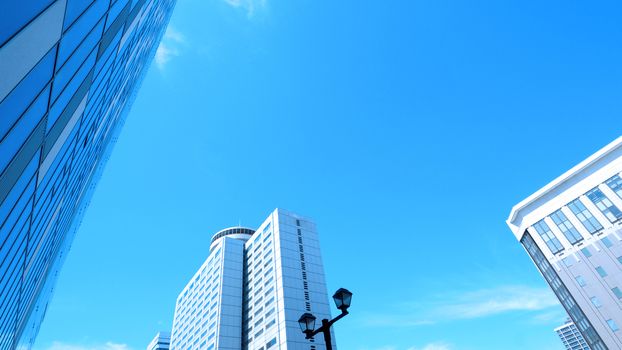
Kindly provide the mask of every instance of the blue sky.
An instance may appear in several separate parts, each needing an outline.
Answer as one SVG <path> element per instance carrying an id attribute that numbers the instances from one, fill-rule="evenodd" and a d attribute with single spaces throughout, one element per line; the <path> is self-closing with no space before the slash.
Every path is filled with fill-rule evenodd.
<path id="1" fill-rule="evenodd" d="M 142 350 L 158 330 L 170 329 L 176 296 L 206 257 L 212 233 L 237 223 L 255 228 L 277 206 L 314 218 L 318 224 L 329 292 L 343 286 L 355 292 L 351 315 L 336 324 L 338 347 L 343 350 L 464 350 L 563 349 L 552 330 L 565 319 L 560 306 L 504 222 L 512 206 L 621 134 L 622 26 L 619 20 L 620 2 L 453 0 L 377 1 L 179 0 L 159 53 L 144 82 L 91 203 L 61 275 L 37 343 L 37 350 Z"/>

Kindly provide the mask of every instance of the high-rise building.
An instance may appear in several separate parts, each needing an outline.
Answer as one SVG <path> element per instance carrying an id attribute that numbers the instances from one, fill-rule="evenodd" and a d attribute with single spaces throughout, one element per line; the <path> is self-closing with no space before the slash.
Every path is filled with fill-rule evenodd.
<path id="1" fill-rule="evenodd" d="M 569 319 L 564 324 L 554 330 L 560 338 L 562 342 L 567 350 L 591 350 L 578 330 L 575 324 Z"/>
<path id="2" fill-rule="evenodd" d="M 147 347 L 147 350 L 169 350 L 170 348 L 170 336 L 171 336 L 170 332 L 164 332 L 162 331 L 156 334 L 156 335 Z"/>
<path id="3" fill-rule="evenodd" d="M 318 350 L 326 348 L 323 339 L 306 340 L 298 325 L 298 319 L 304 312 L 311 312 L 320 318 L 331 318 L 316 226 L 311 220 L 277 208 L 256 230 L 240 227 L 235 227 L 222 230 L 213 236 L 208 257 L 177 298 L 170 349 L 177 350 L 193 349 L 212 350 L 254 350 L 303 349 Z"/>
<path id="4" fill-rule="evenodd" d="M 518 204 L 513 208 L 507 222 L 516 237 L 522 244 L 592 350 L 613 349 L 622 349 L 622 251 L 622 136 L 611 143 Z M 533 169 L 526 167 L 526 175 Z"/>
<path id="5" fill-rule="evenodd" d="M 59 269 L 104 163 L 121 127 L 141 81 L 149 66 L 170 17 L 175 0 L 15 0 L 0 2 L 0 349 L 27 349 L 31 347 L 46 309 Z"/>

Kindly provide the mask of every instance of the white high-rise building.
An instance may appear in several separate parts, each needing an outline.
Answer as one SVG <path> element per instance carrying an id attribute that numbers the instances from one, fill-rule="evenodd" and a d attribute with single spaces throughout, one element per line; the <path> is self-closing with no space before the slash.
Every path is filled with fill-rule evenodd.
<path id="1" fill-rule="evenodd" d="M 274 350 L 278 349 L 301 350 L 321 350 L 326 348 L 322 336 L 308 341 L 298 326 L 298 319 L 304 312 L 312 312 L 319 319 L 331 317 L 316 226 L 311 220 L 277 208 L 256 230 L 240 227 L 234 227 L 222 230 L 213 236 L 208 257 L 177 298 L 171 342 L 171 350 L 217 349 L 222 350 Z M 337 349 L 333 338 L 333 349 Z"/>
<path id="2" fill-rule="evenodd" d="M 569 319 L 564 324 L 554 330 L 560 338 L 562 342 L 567 350 L 591 350 L 587 344 L 585 340 L 581 334 L 578 330 L 575 324 Z"/>
<path id="3" fill-rule="evenodd" d="M 515 206 L 507 222 L 516 237 L 522 244 L 564 307 L 592 350 L 622 349 L 622 260 L 622 136 L 614 141 Z M 526 166 L 525 171 L 526 177 L 532 169 Z"/>
<path id="4" fill-rule="evenodd" d="M 147 347 L 147 350 L 169 350 L 170 348 L 170 339 L 171 335 L 170 332 L 164 332 L 162 331 L 156 334 L 156 335 Z"/>

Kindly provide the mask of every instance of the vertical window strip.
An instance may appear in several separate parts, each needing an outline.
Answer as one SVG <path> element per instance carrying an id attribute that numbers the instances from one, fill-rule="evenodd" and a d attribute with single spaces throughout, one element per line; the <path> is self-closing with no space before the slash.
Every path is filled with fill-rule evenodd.
<path id="1" fill-rule="evenodd" d="M 543 240 L 547 245 L 552 254 L 556 254 L 564 249 L 560 242 L 551 231 L 547 224 L 541 219 L 540 221 L 533 225 L 533 226 Z"/>
<path id="2" fill-rule="evenodd" d="M 606 185 L 610 188 L 622 199 L 622 178 L 618 175 L 616 175 L 606 181 Z"/>
<path id="3" fill-rule="evenodd" d="M 586 195 L 596 206 L 612 223 L 622 218 L 622 213 L 600 189 L 597 187 L 587 193 Z"/>
<path id="4" fill-rule="evenodd" d="M 593 234 L 603 229 L 603 227 L 600 223 L 578 198 L 568 204 L 568 207 L 590 233 Z"/>
<path id="5" fill-rule="evenodd" d="M 583 240 L 583 238 L 574 226 L 563 213 L 560 209 L 556 211 L 550 217 L 570 243 L 573 244 L 577 243 Z"/>

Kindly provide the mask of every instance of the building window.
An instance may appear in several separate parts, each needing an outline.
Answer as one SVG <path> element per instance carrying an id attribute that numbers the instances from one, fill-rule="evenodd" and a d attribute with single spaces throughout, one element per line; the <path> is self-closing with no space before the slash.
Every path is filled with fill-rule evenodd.
<path id="1" fill-rule="evenodd" d="M 588 257 L 588 258 L 592 256 L 592 255 L 588 247 L 585 247 L 581 249 L 582 253 L 587 257 Z"/>
<path id="2" fill-rule="evenodd" d="M 581 199 L 576 199 L 568 204 L 568 207 L 575 215 L 581 222 L 584 226 L 592 235 L 603 228 L 600 223 L 584 205 L 580 200 Z"/>
<path id="3" fill-rule="evenodd" d="M 617 258 L 618 261 L 621 265 L 622 263 L 622 256 L 621 256 Z"/>
<path id="4" fill-rule="evenodd" d="M 602 307 L 602 303 L 599 301 L 597 297 L 591 297 L 590 299 L 593 305 L 597 308 L 598 308 Z"/>
<path id="5" fill-rule="evenodd" d="M 611 201 L 608 197 L 607 198 L 597 186 L 586 194 L 586 195 L 598 208 L 607 218 L 609 221 L 614 222 L 621 218 L 622 218 L 622 213 Z"/>
<path id="6" fill-rule="evenodd" d="M 582 276 L 576 276 L 575 279 L 577 282 L 579 286 L 583 287 L 587 284 L 586 283 Z"/>
<path id="7" fill-rule="evenodd" d="M 560 209 L 550 215 L 550 216 L 553 221 L 571 244 L 574 244 L 583 240 L 583 238 L 577 230 L 567 218 L 564 213 Z"/>
<path id="8" fill-rule="evenodd" d="M 563 250 L 563 247 L 558 239 L 554 235 L 551 231 L 547 224 L 542 220 L 533 225 L 535 229 L 547 245 L 551 253 L 555 254 Z"/>
<path id="9" fill-rule="evenodd" d="M 266 349 L 268 349 L 275 345 L 276 343 L 276 337 L 266 343 Z"/>
<path id="10" fill-rule="evenodd" d="M 611 240 L 607 237 L 603 237 L 601 240 L 601 241 L 604 245 L 605 247 L 610 248 L 614 245 L 612 244 Z"/>
<path id="11" fill-rule="evenodd" d="M 601 267 L 603 266 L 599 266 L 595 268 L 597 269 L 596 270 L 601 277 L 606 277 L 607 275 L 606 271 Z"/>
<path id="12" fill-rule="evenodd" d="M 621 199 L 622 197 L 622 178 L 618 175 L 613 176 L 613 177 L 606 181 L 606 185 L 612 189 Z"/>
<path id="13" fill-rule="evenodd" d="M 615 287 L 611 289 L 614 294 L 618 299 L 622 299 L 622 289 L 621 291 L 619 287 Z"/>
<path id="14" fill-rule="evenodd" d="M 619 330 L 619 328 L 615 321 L 611 319 L 610 318 L 607 322 L 611 330 L 614 331 L 614 332 Z"/>

